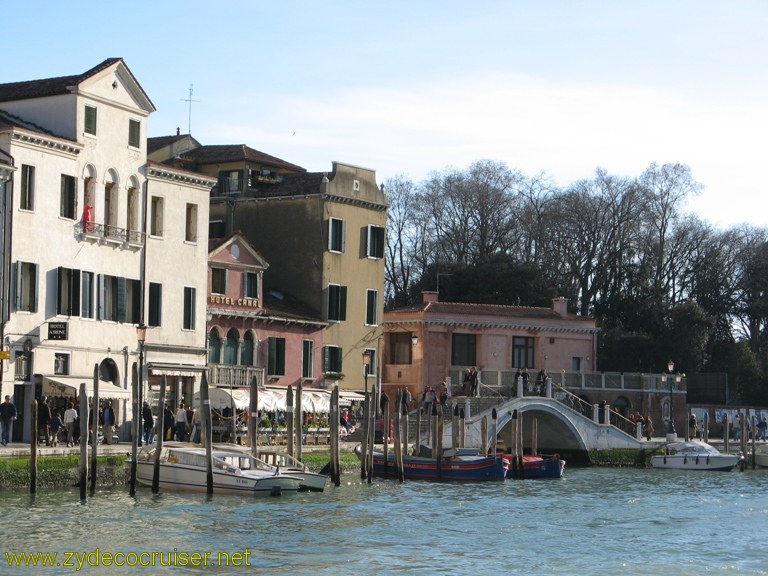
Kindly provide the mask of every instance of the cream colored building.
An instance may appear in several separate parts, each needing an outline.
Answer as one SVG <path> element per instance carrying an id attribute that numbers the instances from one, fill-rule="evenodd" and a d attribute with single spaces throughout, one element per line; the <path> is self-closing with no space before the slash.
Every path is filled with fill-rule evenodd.
<path id="1" fill-rule="evenodd" d="M 205 310 L 209 192 L 215 181 L 200 174 L 147 162 L 146 138 L 148 117 L 156 109 L 123 60 L 116 57 L 78 75 L 0 85 L 0 161 L 13 169 L 2 212 L 2 345 L 9 358 L 1 360 L 1 395 L 11 394 L 22 417 L 13 434 L 29 437 L 25 422 L 31 400 L 42 395 L 53 397 L 54 407 L 60 408 L 85 381 L 91 389 L 95 368 L 100 376 L 100 397 L 113 399 L 121 421 L 130 407 L 130 371 L 138 359 L 137 324 L 149 325 L 143 356 L 145 373 L 155 384 L 163 374 L 171 377 L 172 398 L 190 399 L 205 365 Z"/>

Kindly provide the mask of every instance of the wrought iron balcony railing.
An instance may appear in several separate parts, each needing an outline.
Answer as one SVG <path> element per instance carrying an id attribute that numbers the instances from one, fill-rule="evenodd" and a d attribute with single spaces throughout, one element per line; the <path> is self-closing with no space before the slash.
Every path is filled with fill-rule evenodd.
<path id="1" fill-rule="evenodd" d="M 115 226 L 93 222 L 86 222 L 82 221 L 75 224 L 75 232 L 84 239 L 95 241 L 104 241 L 113 243 L 133 245 L 139 247 L 144 245 L 145 241 L 145 233 L 135 230 L 131 230 Z"/>

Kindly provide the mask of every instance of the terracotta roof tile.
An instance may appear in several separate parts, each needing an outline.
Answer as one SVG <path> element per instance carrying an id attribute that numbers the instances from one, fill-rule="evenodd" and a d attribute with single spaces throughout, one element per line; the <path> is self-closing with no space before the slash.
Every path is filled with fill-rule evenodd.
<path id="1" fill-rule="evenodd" d="M 182 158 L 201 164 L 205 164 L 238 161 L 246 161 L 253 162 L 268 166 L 287 170 L 305 172 L 304 168 L 285 161 L 281 159 L 256 150 L 244 144 L 226 144 L 224 145 L 205 145 L 185 153 Z"/>

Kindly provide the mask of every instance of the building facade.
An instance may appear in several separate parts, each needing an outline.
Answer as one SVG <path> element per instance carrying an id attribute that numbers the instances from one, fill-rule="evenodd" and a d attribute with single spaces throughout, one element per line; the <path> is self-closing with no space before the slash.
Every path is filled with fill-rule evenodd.
<path id="1" fill-rule="evenodd" d="M 6 185 L 3 206 L 2 338 L 4 355 L 0 369 L 0 393 L 12 395 L 21 415 L 13 435 L 29 439 L 25 423 L 31 399 L 44 395 L 56 398 L 55 408 L 76 394 L 82 381 L 91 389 L 95 373 L 100 379 L 100 397 L 112 398 L 121 421 L 130 407 L 129 378 L 132 363 L 138 360 L 137 324 L 149 325 L 145 346 L 145 377 L 174 376 L 176 394 L 191 394 L 205 366 L 205 312 L 208 200 L 213 179 L 177 168 L 148 164 L 145 156 L 148 117 L 156 109 L 121 58 L 107 60 L 83 74 L 0 85 L 0 157 L 14 171 Z"/>
<path id="2" fill-rule="evenodd" d="M 438 302 L 437 292 L 425 292 L 420 305 L 391 310 L 384 313 L 382 391 L 392 396 L 394 388 L 407 388 L 414 397 L 420 396 L 429 384 L 434 387 L 447 380 L 451 394 L 459 394 L 462 387 L 462 376 L 468 367 L 478 368 L 482 385 L 498 390 L 512 390 L 517 369 L 526 369 L 532 381 L 542 368 L 551 374 L 558 374 L 562 370 L 581 372 L 594 370 L 597 330 L 594 319 L 581 317 L 567 312 L 567 301 L 563 298 L 554 299 L 552 308 Z"/>

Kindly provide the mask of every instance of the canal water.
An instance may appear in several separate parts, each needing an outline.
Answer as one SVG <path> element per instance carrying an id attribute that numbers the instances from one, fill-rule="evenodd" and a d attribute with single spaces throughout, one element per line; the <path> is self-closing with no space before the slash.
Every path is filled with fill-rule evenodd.
<path id="1" fill-rule="evenodd" d="M 284 574 L 288 575 L 449 574 L 494 574 L 637 575 L 768 574 L 768 470 L 701 473 L 630 469 L 567 469 L 562 480 L 514 481 L 468 485 L 375 480 L 370 485 L 359 480 L 359 474 L 344 474 L 342 485 L 319 493 L 252 498 L 164 493 L 156 495 L 141 487 L 133 499 L 124 488 L 101 490 L 81 504 L 78 490 L 39 491 L 34 497 L 23 491 L 0 493 L 2 515 L 0 574 Z M 11 566 L 10 553 L 44 553 L 58 565 L 50 568 Z M 122 566 L 108 565 L 108 554 L 112 555 Z"/>

